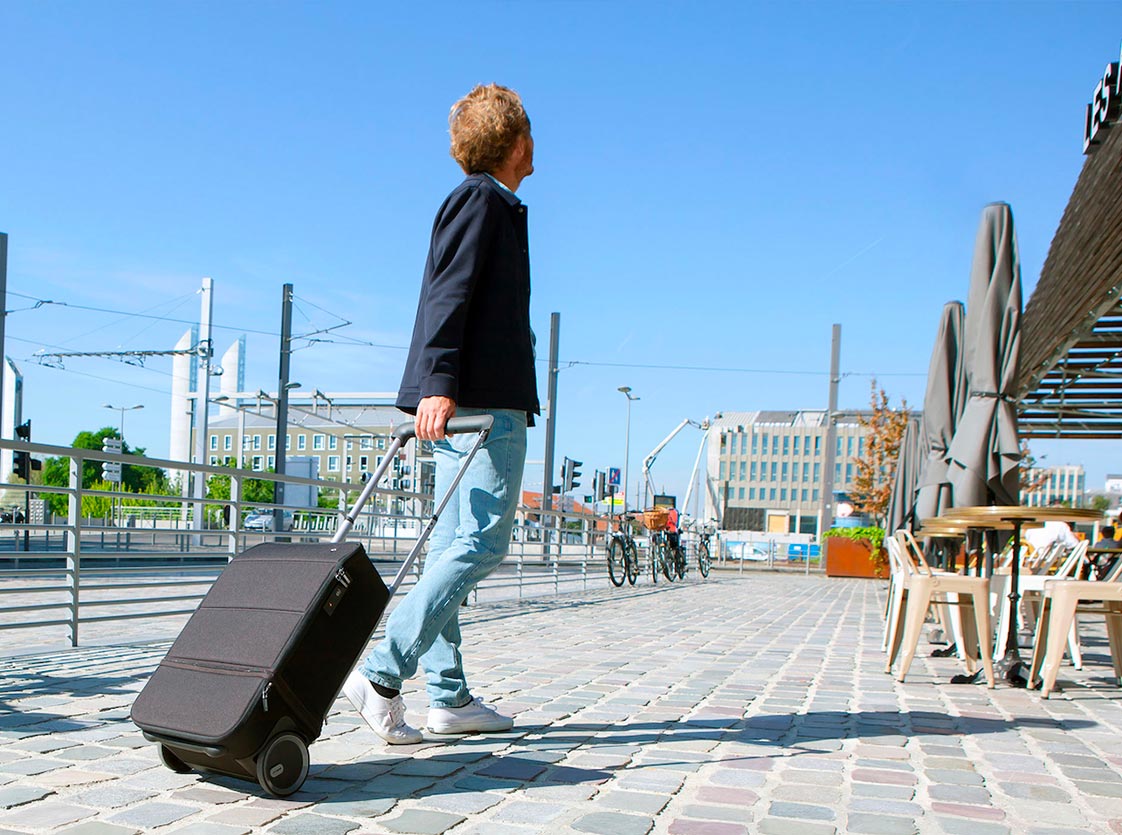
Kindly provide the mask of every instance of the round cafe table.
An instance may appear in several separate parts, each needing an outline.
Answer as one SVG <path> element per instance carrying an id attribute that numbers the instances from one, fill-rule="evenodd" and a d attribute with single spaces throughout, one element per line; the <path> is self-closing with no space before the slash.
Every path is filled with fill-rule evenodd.
<path id="1" fill-rule="evenodd" d="M 1013 615 L 1009 619 L 1006 655 L 995 664 L 995 669 L 1013 686 L 1026 687 L 1028 682 L 1019 669 L 1023 666 L 1016 636 L 1019 599 L 1019 579 L 1021 532 L 1024 527 L 1053 521 L 1071 522 L 1082 521 L 1093 521 L 1102 517 L 1101 512 L 1089 509 L 1055 506 L 1041 507 L 1007 506 L 975 506 L 954 508 L 946 516 L 974 527 L 991 530 L 1012 528 L 1013 534 L 1009 600 Z"/>

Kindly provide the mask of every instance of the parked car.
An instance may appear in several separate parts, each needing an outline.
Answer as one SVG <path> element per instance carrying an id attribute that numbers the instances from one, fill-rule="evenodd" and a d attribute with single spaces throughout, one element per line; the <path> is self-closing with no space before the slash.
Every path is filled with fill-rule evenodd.
<path id="1" fill-rule="evenodd" d="M 746 542 L 728 542 L 728 551 L 730 559 L 739 560 L 762 561 L 768 560 L 769 556 L 767 546 Z"/>
<path id="2" fill-rule="evenodd" d="M 21 523 L 25 521 L 24 516 L 23 509 L 17 506 L 14 506 L 0 511 L 0 523 Z"/>
<path id="3" fill-rule="evenodd" d="M 249 531 L 275 531 L 276 510 L 269 508 L 259 508 L 249 512 L 243 522 L 243 529 Z M 293 515 L 291 511 L 283 510 L 282 530 L 291 530 Z"/>

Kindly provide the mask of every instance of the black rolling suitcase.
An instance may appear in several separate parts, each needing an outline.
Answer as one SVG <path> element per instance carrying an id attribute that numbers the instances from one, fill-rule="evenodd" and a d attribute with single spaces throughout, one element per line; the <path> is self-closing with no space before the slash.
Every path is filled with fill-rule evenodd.
<path id="1" fill-rule="evenodd" d="M 360 544 L 343 542 L 359 512 L 405 442 L 414 435 L 412 424 L 400 426 L 376 473 L 370 478 L 351 511 L 343 517 L 331 542 L 307 544 L 264 543 L 235 556 L 215 582 L 133 704 L 131 718 L 148 739 L 157 743 L 161 761 L 174 771 L 209 771 L 257 781 L 269 793 L 283 797 L 301 788 L 309 769 L 308 745 L 320 736 L 324 719 L 356 661 L 372 635 L 386 605 L 407 574 L 470 461 L 488 435 L 492 417 L 451 419 L 448 432 L 478 432 L 474 447 L 388 589 Z"/>

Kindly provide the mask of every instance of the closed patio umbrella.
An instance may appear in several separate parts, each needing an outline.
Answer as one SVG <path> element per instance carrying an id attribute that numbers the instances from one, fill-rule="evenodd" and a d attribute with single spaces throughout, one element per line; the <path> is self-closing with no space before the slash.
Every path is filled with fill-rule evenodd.
<path id="1" fill-rule="evenodd" d="M 967 401 L 948 450 L 948 479 L 952 486 L 954 506 L 994 504 L 1015 505 L 1019 503 L 1019 440 L 1014 395 L 1017 371 L 1022 300 L 1020 266 L 1011 210 L 1008 204 L 1000 203 L 985 207 L 976 241 L 966 312 L 963 353 L 968 389 Z"/>
<path id="2" fill-rule="evenodd" d="M 886 532 L 891 533 L 906 525 L 913 515 L 920 469 L 922 465 L 926 450 L 920 422 L 917 418 L 910 418 L 906 426 L 901 441 L 895 472 L 895 477 L 886 515 Z"/>
<path id="3" fill-rule="evenodd" d="M 915 515 L 917 523 L 939 515 L 955 505 L 947 476 L 947 453 L 966 402 L 966 378 L 962 347 L 965 314 L 962 302 L 953 301 L 945 304 L 941 314 L 938 330 L 930 361 L 922 414 L 922 438 L 927 450 L 919 476 Z"/>
<path id="4" fill-rule="evenodd" d="M 1014 393 L 1017 375 L 1022 297 L 1020 263 L 1011 210 L 1008 204 L 1000 203 L 985 207 L 975 244 L 964 332 L 964 359 L 969 396 L 947 453 L 948 473 L 955 508 L 976 505 L 1018 505 L 1020 448 Z M 999 671 L 1012 684 L 1023 686 L 1025 682 L 1018 671 L 1021 664 L 1015 634 L 1016 618 L 1010 618 L 1008 652 L 998 664 Z M 1010 578 L 1010 600 L 1013 612 L 1018 611 L 1019 525 L 1014 531 L 1012 571 Z"/>

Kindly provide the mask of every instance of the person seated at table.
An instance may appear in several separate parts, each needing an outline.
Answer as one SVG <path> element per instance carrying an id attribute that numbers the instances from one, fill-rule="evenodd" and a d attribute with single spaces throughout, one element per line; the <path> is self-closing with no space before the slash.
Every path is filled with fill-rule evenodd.
<path id="1" fill-rule="evenodd" d="M 1092 546 L 1097 549 L 1116 549 L 1120 547 L 1120 543 L 1115 538 L 1116 530 L 1114 526 L 1107 525 L 1100 528 L 1100 539 Z"/>
<path id="2" fill-rule="evenodd" d="M 1036 552 L 1049 547 L 1058 542 L 1068 548 L 1074 547 L 1079 541 L 1067 523 L 1059 520 L 1046 521 L 1042 527 L 1027 529 L 1022 535 L 1022 539 L 1030 544 Z"/>

